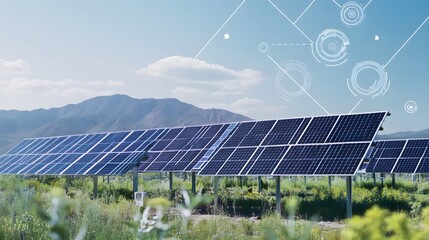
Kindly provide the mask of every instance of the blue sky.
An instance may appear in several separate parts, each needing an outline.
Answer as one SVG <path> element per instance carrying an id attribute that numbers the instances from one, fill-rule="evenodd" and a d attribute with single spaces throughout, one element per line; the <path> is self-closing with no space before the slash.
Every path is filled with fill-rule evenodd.
<path id="1" fill-rule="evenodd" d="M 429 20 L 429 2 L 425 0 L 357 0 L 352 2 L 341 0 L 270 0 L 165 1 L 146 0 L 121 2 L 115 1 L 1 1 L 0 16 L 0 109 L 28 109 L 58 107 L 70 103 L 76 103 L 95 96 L 119 93 L 138 98 L 176 98 L 203 108 L 222 108 L 260 119 L 341 113 L 389 110 L 392 114 L 385 123 L 385 133 L 429 128 L 429 82 Z"/>

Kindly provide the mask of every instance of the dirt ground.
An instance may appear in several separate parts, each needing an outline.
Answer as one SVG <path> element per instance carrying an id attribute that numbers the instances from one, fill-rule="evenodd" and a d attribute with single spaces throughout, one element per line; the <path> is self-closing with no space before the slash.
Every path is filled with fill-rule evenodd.
<path id="1" fill-rule="evenodd" d="M 197 223 L 203 220 L 208 220 L 218 218 L 222 218 L 231 219 L 235 222 L 238 223 L 240 220 L 245 219 L 244 217 L 232 217 L 213 215 L 200 215 L 196 214 L 191 217 L 194 223 Z M 345 228 L 345 224 L 336 222 L 320 221 L 316 223 L 320 228 L 340 229 Z M 247 218 L 248 219 L 253 222 L 257 223 L 261 220 L 255 217 L 250 217 L 252 218 Z M 285 220 L 285 225 L 288 221 L 289 220 Z M 301 221 L 305 221 L 303 220 L 298 220 Z"/>

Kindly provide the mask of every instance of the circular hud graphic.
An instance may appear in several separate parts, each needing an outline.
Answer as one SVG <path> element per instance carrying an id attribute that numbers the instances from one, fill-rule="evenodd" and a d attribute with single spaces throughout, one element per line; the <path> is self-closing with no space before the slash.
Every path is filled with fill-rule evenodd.
<path id="1" fill-rule="evenodd" d="M 348 37 L 342 32 L 336 29 L 328 29 L 321 32 L 318 37 L 315 44 L 315 48 L 317 56 L 315 55 L 316 60 L 325 62 L 329 66 L 336 66 L 340 65 L 346 61 L 347 49 L 350 43 Z"/>
<path id="2" fill-rule="evenodd" d="M 269 47 L 269 45 L 265 42 L 263 42 L 259 44 L 258 47 L 259 51 L 262 52 L 267 52 Z"/>
<path id="3" fill-rule="evenodd" d="M 348 26 L 354 26 L 358 25 L 362 23 L 365 17 L 365 13 L 364 10 L 361 5 L 353 1 L 349 1 L 342 6 L 341 11 L 341 18 L 342 22 Z"/>
<path id="4" fill-rule="evenodd" d="M 416 112 L 418 107 L 417 106 L 416 102 L 412 101 L 407 101 L 404 106 L 404 108 L 406 112 L 412 114 L 410 113 L 414 113 Z"/>
<path id="5" fill-rule="evenodd" d="M 370 61 L 365 61 L 359 63 L 353 68 L 351 77 L 348 81 L 348 85 L 351 92 L 355 95 L 370 96 L 373 98 L 385 94 L 389 88 L 391 82 L 388 80 L 388 76 L 384 69 L 381 65 L 376 62 Z M 364 70 L 369 70 L 374 70 L 378 75 L 378 79 L 375 79 L 373 84 L 368 87 L 362 87 L 359 83 L 358 74 Z"/>
<path id="6" fill-rule="evenodd" d="M 295 97 L 301 96 L 304 92 L 308 90 L 311 84 L 311 78 L 309 73 L 305 64 L 299 61 L 291 60 L 280 64 L 281 68 L 277 74 L 275 82 L 277 93 L 281 98 L 285 100 L 290 101 Z M 298 83 L 301 86 L 297 86 Z M 296 88 L 298 90 L 292 90 Z"/>

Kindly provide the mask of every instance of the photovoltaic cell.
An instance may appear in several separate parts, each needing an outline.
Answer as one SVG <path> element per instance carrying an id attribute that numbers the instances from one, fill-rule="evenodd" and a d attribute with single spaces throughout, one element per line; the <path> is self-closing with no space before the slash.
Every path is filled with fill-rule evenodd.
<path id="1" fill-rule="evenodd" d="M 220 147 L 217 153 L 222 153 L 205 160 L 208 164 L 198 173 L 202 175 L 236 175 L 240 176 L 255 175 L 354 175 L 361 164 L 367 152 L 387 113 L 383 112 L 361 114 L 339 115 L 286 119 L 280 119 L 276 121 L 256 121 L 240 123 Z"/>
<path id="2" fill-rule="evenodd" d="M 167 146 L 161 150 L 159 146 L 159 141 L 154 147 L 149 149 L 148 153 L 158 153 L 162 156 L 153 159 L 149 159 L 149 164 L 142 165 L 138 168 L 140 172 L 157 172 L 161 171 L 176 172 L 191 171 L 194 166 L 208 151 L 217 141 L 228 128 L 229 124 L 216 124 L 212 125 L 184 127 L 180 132 L 176 130 L 177 134 L 166 134 L 166 136 L 160 140 L 164 141 L 163 146 Z"/>
<path id="3" fill-rule="evenodd" d="M 0 174 L 41 175 L 112 175 L 123 174 L 127 172 L 143 158 L 143 153 L 164 133 L 165 129 L 156 129 L 154 130 L 145 130 L 89 134 L 29 139 L 24 140 L 0 158 Z M 135 144 L 138 143 L 138 146 L 132 150 L 128 147 Z"/>
<path id="4" fill-rule="evenodd" d="M 390 140 L 376 141 L 373 149 L 373 153 L 370 157 L 366 172 L 385 173 L 426 173 L 429 166 L 425 155 L 429 146 L 429 139 L 409 139 L 407 140 Z"/>

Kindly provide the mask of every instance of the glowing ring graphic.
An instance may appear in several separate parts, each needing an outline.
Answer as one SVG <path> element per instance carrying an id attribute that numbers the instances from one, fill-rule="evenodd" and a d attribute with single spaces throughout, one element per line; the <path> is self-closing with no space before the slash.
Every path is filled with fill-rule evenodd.
<path id="1" fill-rule="evenodd" d="M 299 61 L 290 60 L 285 62 L 280 65 L 283 70 L 279 70 L 275 80 L 275 84 L 278 96 L 287 101 L 291 101 L 292 98 L 301 96 L 305 91 L 302 89 L 308 90 L 311 84 L 311 77 L 309 73 L 305 64 Z M 282 84 L 286 78 L 287 79 L 292 82 L 291 78 L 287 74 L 291 75 L 292 71 L 298 73 L 302 78 L 302 85 L 300 89 L 296 91 L 292 91 L 285 88 L 284 83 Z M 296 78 L 293 79 L 297 80 Z M 296 83 L 291 83 L 294 84 Z"/>
<path id="2" fill-rule="evenodd" d="M 347 81 L 350 91 L 355 95 L 359 94 L 365 96 L 370 96 L 374 98 L 378 96 L 383 95 L 386 93 L 390 86 L 390 81 L 388 80 L 388 76 L 384 69 L 385 68 L 376 62 L 370 61 L 365 61 L 359 63 L 353 68 L 351 78 Z M 375 80 L 374 84 L 368 88 L 364 88 L 359 85 L 358 80 L 358 76 L 361 71 L 366 69 L 371 69 L 377 72 L 379 78 Z"/>
<path id="3" fill-rule="evenodd" d="M 259 51 L 262 52 L 267 52 L 269 48 L 269 45 L 265 42 L 261 42 L 258 46 Z"/>
<path id="4" fill-rule="evenodd" d="M 361 5 L 353 1 L 349 1 L 342 6 L 341 11 L 341 19 L 343 23 L 349 26 L 354 26 L 358 25 L 362 23 L 365 17 L 365 14 L 364 10 Z"/>
<path id="5" fill-rule="evenodd" d="M 418 107 L 416 103 L 417 102 L 411 101 L 407 101 L 404 106 L 404 109 L 406 112 L 411 114 L 416 112 Z"/>
<path id="6" fill-rule="evenodd" d="M 346 61 L 347 49 L 350 43 L 348 37 L 342 32 L 336 29 L 326 29 L 320 33 L 316 41 L 315 46 L 315 50 L 318 56 L 314 55 L 314 49 L 313 54 L 318 61 L 322 60 L 329 66 L 336 66 L 340 65 Z"/>

